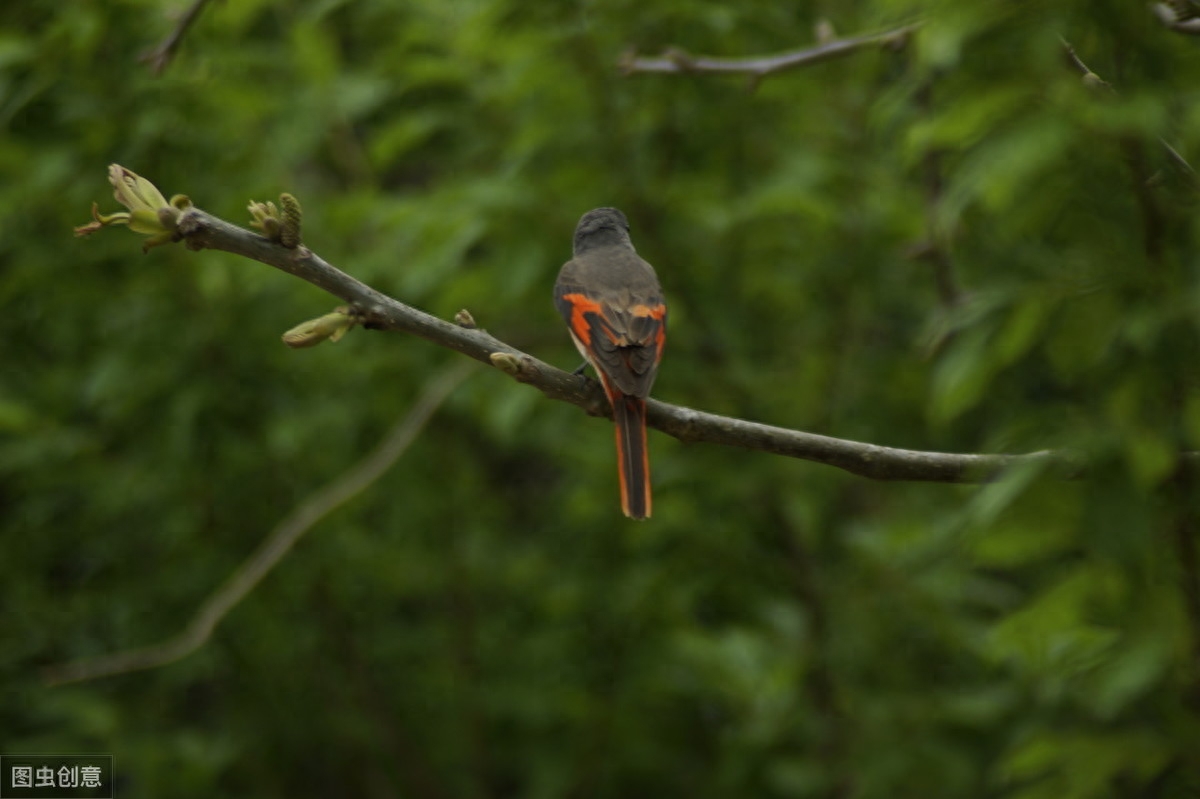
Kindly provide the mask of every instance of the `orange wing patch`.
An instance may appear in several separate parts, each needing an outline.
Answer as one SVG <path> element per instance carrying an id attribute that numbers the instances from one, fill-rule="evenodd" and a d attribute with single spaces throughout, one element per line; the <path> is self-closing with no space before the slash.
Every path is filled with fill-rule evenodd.
<path id="1" fill-rule="evenodd" d="M 570 303 L 572 309 L 569 324 L 571 329 L 585 346 L 591 346 L 591 326 L 584 316 L 590 313 L 602 317 L 603 313 L 601 305 L 597 302 L 580 293 L 570 293 L 562 296 L 562 300 Z"/>
<path id="2" fill-rule="evenodd" d="M 660 321 L 665 317 L 667 309 L 665 305 L 661 304 L 653 306 L 649 306 L 642 304 L 637 304 L 631 309 L 631 313 L 636 316 L 648 316 Z"/>
<path id="3" fill-rule="evenodd" d="M 641 304 L 634 306 L 631 310 L 632 316 L 653 319 L 650 332 L 653 338 L 653 344 L 655 351 L 654 365 L 656 366 L 661 359 L 665 344 L 666 328 L 665 322 L 667 311 L 666 305 L 661 303 L 653 306 Z M 645 343 L 649 343 L 648 339 Z"/>

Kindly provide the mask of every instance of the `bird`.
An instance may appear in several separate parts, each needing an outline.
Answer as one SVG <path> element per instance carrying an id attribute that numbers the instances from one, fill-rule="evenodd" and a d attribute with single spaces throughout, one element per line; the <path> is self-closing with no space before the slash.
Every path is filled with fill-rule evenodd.
<path id="1" fill-rule="evenodd" d="M 586 211 L 577 224 L 573 239 L 573 257 L 562 266 L 555 284 L 554 300 L 576 347 L 597 374 L 613 411 L 622 509 L 626 516 L 636 519 L 650 518 L 652 501 L 646 435 L 646 402 L 657 373 L 666 340 L 667 309 L 655 269 L 638 255 L 630 238 L 628 221 L 622 211 L 608 206 Z"/>

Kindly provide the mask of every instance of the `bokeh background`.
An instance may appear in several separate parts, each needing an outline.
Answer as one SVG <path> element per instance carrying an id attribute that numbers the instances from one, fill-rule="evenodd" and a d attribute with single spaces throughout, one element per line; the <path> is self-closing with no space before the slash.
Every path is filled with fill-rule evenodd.
<path id="1" fill-rule="evenodd" d="M 112 752 L 122 797 L 1172 797 L 1200 795 L 1200 585 L 1196 560 L 1197 476 L 1180 453 L 1199 449 L 1197 182 L 1163 145 L 1200 164 L 1200 40 L 1166 29 L 1142 3 L 1072 0 L 1054 3 L 521 0 L 244 0 L 208 4 L 160 76 L 138 58 L 167 37 L 188 2 L 20 0 L 0 12 L 0 752 Z M 670 339 L 655 396 L 708 411 L 890 446 L 971 453 L 1071 448 L 1088 468 L 1074 481 L 1026 468 L 985 486 L 872 482 L 822 465 L 651 435 L 655 518 L 636 524 L 619 515 L 611 425 L 480 366 L 442 405 L 398 463 L 362 495 L 320 522 L 193 655 L 158 669 L 57 687 L 44 682 L 47 667 L 161 641 L 176 633 L 284 515 L 356 464 L 458 355 L 413 337 L 356 330 L 339 343 L 291 352 L 278 335 L 339 303 L 308 284 L 230 254 L 163 247 L 142 255 L 139 238 L 120 228 L 75 240 L 93 202 L 116 211 L 105 176 L 113 161 L 242 225 L 247 202 L 294 192 L 305 206 L 305 242 L 341 268 L 394 297 L 447 319 L 464 306 L 495 336 L 568 369 L 579 362 L 550 300 L 578 215 L 601 204 L 625 209 L 640 253 L 656 266 L 671 307 Z M 846 37 L 923 22 L 912 40 L 768 77 L 620 74 L 620 56 L 677 46 L 697 54 L 751 57 L 814 46 L 820 19 Z M 1062 39 L 1105 83 L 1083 80 Z"/>

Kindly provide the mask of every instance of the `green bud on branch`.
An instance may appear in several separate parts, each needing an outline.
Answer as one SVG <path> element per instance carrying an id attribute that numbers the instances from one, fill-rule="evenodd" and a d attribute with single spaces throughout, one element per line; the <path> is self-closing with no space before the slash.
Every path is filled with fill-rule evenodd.
<path id="1" fill-rule="evenodd" d="M 282 335 L 283 342 L 288 346 L 295 349 L 312 347 L 326 340 L 336 342 L 359 321 L 357 317 L 353 315 L 348 306 L 341 306 L 333 312 L 297 325 Z"/>
<path id="2" fill-rule="evenodd" d="M 90 235 L 102 227 L 125 224 L 130 230 L 148 236 L 143 244 L 143 250 L 176 240 L 177 224 L 182 213 L 192 206 L 186 195 L 174 195 L 169 203 L 154 184 L 121 165 L 111 164 L 108 171 L 109 182 L 114 187 L 114 198 L 128 210 L 106 215 L 99 213 L 98 205 L 94 203 L 92 209 L 93 222 L 75 228 L 75 236 Z"/>
<path id="3" fill-rule="evenodd" d="M 261 231 L 265 237 L 279 243 L 282 226 L 278 209 L 273 202 L 263 203 L 251 200 L 247 207 L 252 217 L 251 226 Z"/>
<path id="4" fill-rule="evenodd" d="M 298 247 L 301 241 L 301 233 L 302 211 L 298 200 L 292 195 L 288 193 L 282 193 L 279 198 L 282 211 L 281 228 L 279 236 L 280 243 L 285 247 L 292 249 Z"/>
<path id="5" fill-rule="evenodd" d="M 252 217 L 251 226 L 261 231 L 265 237 L 290 249 L 295 249 L 300 243 L 302 214 L 300 204 L 293 195 L 285 193 L 280 195 L 280 206 L 270 201 L 264 203 L 251 200 L 248 207 Z"/>
<path id="6" fill-rule="evenodd" d="M 506 352 L 494 352 L 488 357 L 492 364 L 506 373 L 515 376 L 519 374 L 522 369 L 522 365 L 519 359 L 515 356 Z"/>

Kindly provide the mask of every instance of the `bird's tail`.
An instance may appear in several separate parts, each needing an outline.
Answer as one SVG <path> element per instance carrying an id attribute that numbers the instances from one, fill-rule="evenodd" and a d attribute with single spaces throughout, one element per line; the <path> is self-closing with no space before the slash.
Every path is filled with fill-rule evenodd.
<path id="1" fill-rule="evenodd" d="M 651 492 L 646 433 L 646 403 L 644 399 L 615 392 L 611 398 L 614 415 L 622 508 L 626 516 L 637 519 L 649 518 L 651 514 Z"/>

